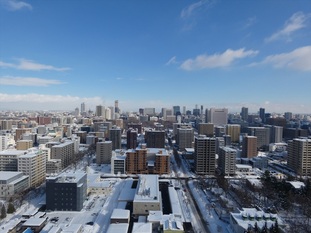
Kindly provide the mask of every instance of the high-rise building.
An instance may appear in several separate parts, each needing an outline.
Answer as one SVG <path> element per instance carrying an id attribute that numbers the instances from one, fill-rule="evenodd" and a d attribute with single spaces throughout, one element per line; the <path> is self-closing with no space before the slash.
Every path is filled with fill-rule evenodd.
<path id="1" fill-rule="evenodd" d="M 51 148 L 51 159 L 61 159 L 62 167 L 63 169 L 70 165 L 74 160 L 75 159 L 74 152 L 75 154 L 74 145 L 75 145 L 73 141 L 69 140 L 68 140 L 64 142 L 56 145 L 53 145 Z"/>
<path id="2" fill-rule="evenodd" d="M 208 137 L 201 135 L 197 136 L 199 137 L 195 137 L 195 143 L 194 147 L 195 151 L 194 156 L 194 162 L 195 172 L 200 175 L 214 175 L 216 166 L 216 140 L 217 139 Z"/>
<path id="3" fill-rule="evenodd" d="M 12 128 L 13 120 L 1 120 L 1 130 L 11 130 Z"/>
<path id="4" fill-rule="evenodd" d="M 0 198 L 3 199 L 7 199 L 12 196 L 16 194 L 19 194 L 29 188 L 29 176 L 25 175 L 21 172 L 15 172 L 9 171 L 11 172 L 0 171 L 0 190 L 1 190 L 0 194 Z"/>
<path id="5" fill-rule="evenodd" d="M 228 147 L 220 147 L 219 150 L 218 167 L 223 175 L 233 175 L 235 174 L 236 166 L 236 156 L 237 152 L 235 149 Z"/>
<path id="6" fill-rule="evenodd" d="M 46 180 L 46 209 L 54 211 L 78 211 L 82 210 L 84 201 L 85 201 L 87 194 L 87 177 L 86 173 L 67 173 L 54 177 L 48 177 Z"/>
<path id="7" fill-rule="evenodd" d="M 265 113 L 265 109 L 264 108 L 260 108 L 259 111 L 259 116 L 261 119 L 264 124 L 265 122 L 265 118 L 266 120 Z"/>
<path id="8" fill-rule="evenodd" d="M 115 100 L 115 110 L 114 108 L 115 111 L 113 112 L 118 113 L 120 112 L 119 106 L 119 104 L 118 100 Z"/>
<path id="9" fill-rule="evenodd" d="M 96 106 L 96 116 L 100 117 L 104 117 L 105 115 L 105 107 L 101 105 L 97 105 L 99 106 Z"/>
<path id="10" fill-rule="evenodd" d="M 155 114 L 155 108 L 145 108 L 144 111 L 144 115 L 154 116 Z"/>
<path id="11" fill-rule="evenodd" d="M 295 171 L 296 174 L 300 176 L 311 176 L 311 139 L 303 138 L 295 138 L 295 139 L 288 141 L 288 156 L 287 163 L 288 167 Z"/>
<path id="12" fill-rule="evenodd" d="M 153 130 L 149 130 L 145 131 L 145 142 L 147 143 L 147 147 L 152 148 L 164 148 L 165 146 L 165 131 Z"/>
<path id="13" fill-rule="evenodd" d="M 199 123 L 198 128 L 198 134 L 200 135 L 204 135 L 208 137 L 213 137 L 214 135 L 214 124 L 212 123 Z"/>
<path id="14" fill-rule="evenodd" d="M 288 121 L 290 121 L 293 117 L 292 112 L 285 112 L 284 114 L 284 118 Z"/>
<path id="15" fill-rule="evenodd" d="M 0 135 L 0 152 L 6 149 L 7 149 L 8 145 L 9 139 L 8 135 Z"/>
<path id="16" fill-rule="evenodd" d="M 190 148 L 194 147 L 192 145 L 194 138 L 194 132 L 193 128 L 178 128 L 177 139 L 177 144 L 179 145 L 179 149 L 182 150 L 186 148 Z"/>
<path id="17" fill-rule="evenodd" d="M 246 136 L 243 138 L 242 151 L 242 157 L 245 158 L 252 158 L 257 156 L 257 137 L 255 136 Z"/>
<path id="18" fill-rule="evenodd" d="M 148 173 L 147 166 L 147 149 L 140 149 L 132 150 L 134 149 L 130 149 L 126 151 L 126 172 L 130 174 L 144 174 Z"/>
<path id="19" fill-rule="evenodd" d="M 137 131 L 138 134 L 141 134 L 142 132 L 142 123 L 128 123 L 128 129 L 135 129 L 133 130 Z"/>
<path id="20" fill-rule="evenodd" d="M 25 154 L 18 157 L 18 170 L 19 172 L 23 172 L 24 175 L 28 175 L 29 177 L 29 181 L 30 187 L 37 187 L 42 184 L 45 180 L 46 176 L 46 155 L 40 150 L 35 149 L 31 149 Z"/>
<path id="21" fill-rule="evenodd" d="M 248 121 L 248 108 L 246 107 L 242 107 L 241 112 L 241 114 L 240 114 L 243 121 Z"/>
<path id="22" fill-rule="evenodd" d="M 86 112 L 86 107 L 84 102 L 82 103 L 81 104 L 81 110 L 80 108 L 81 112 L 80 110 L 81 115 Z"/>
<path id="23" fill-rule="evenodd" d="M 208 112 L 207 122 L 209 123 L 213 123 L 215 125 L 226 125 L 228 121 L 228 109 L 224 108 L 221 109 L 211 108 Z"/>
<path id="24" fill-rule="evenodd" d="M 269 128 L 261 127 L 249 127 L 247 128 L 248 132 L 248 135 L 252 136 L 256 136 L 257 138 L 257 147 L 260 149 L 267 149 L 269 145 L 270 141 L 270 130 Z"/>
<path id="25" fill-rule="evenodd" d="M 136 148 L 138 144 L 137 137 L 137 131 L 131 128 L 129 130 L 128 128 L 127 135 L 127 149 L 134 149 Z"/>
<path id="26" fill-rule="evenodd" d="M 163 150 L 159 150 L 159 151 L 156 155 L 155 159 L 154 170 L 153 172 L 156 174 L 162 175 L 163 174 L 169 174 L 170 172 L 170 157 L 168 153 L 163 153 Z"/>
<path id="27" fill-rule="evenodd" d="M 112 150 L 121 149 L 121 129 L 118 127 L 114 127 L 110 129 L 110 135 L 109 140 L 112 141 Z"/>
<path id="28" fill-rule="evenodd" d="M 221 137 L 226 134 L 225 129 L 225 127 L 221 126 L 217 126 L 214 128 L 215 132 L 215 137 Z"/>
<path id="29" fill-rule="evenodd" d="M 112 151 L 112 142 L 110 141 L 105 141 L 103 142 L 97 142 L 96 147 L 96 162 L 98 165 L 103 164 L 109 164 L 111 163 Z"/>
<path id="30" fill-rule="evenodd" d="M 180 107 L 181 106 L 173 106 L 173 115 L 176 115 L 174 116 L 179 115 L 181 114 Z"/>
<path id="31" fill-rule="evenodd" d="M 241 126 L 237 124 L 230 124 L 226 125 L 226 134 L 231 136 L 231 141 L 235 143 L 239 143 L 240 139 Z"/>
<path id="32" fill-rule="evenodd" d="M 283 141 L 283 127 L 279 126 L 272 126 L 270 129 L 270 143 L 278 143 Z"/>

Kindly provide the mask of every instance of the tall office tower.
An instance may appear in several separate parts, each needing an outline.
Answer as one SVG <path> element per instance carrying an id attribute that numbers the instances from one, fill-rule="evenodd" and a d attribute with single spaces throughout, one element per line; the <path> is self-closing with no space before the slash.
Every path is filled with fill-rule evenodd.
<path id="1" fill-rule="evenodd" d="M 147 149 L 137 149 L 135 150 L 127 150 L 126 153 L 126 172 L 130 174 L 145 174 L 148 172 L 147 167 Z"/>
<path id="2" fill-rule="evenodd" d="M 111 163 L 112 151 L 112 141 L 106 141 L 102 142 L 97 142 L 96 147 L 96 162 L 98 165 L 103 164 L 109 164 Z"/>
<path id="3" fill-rule="evenodd" d="M 241 112 L 241 114 L 240 114 L 243 121 L 248 121 L 248 108 L 246 107 L 242 107 Z"/>
<path id="4" fill-rule="evenodd" d="M 29 151 L 25 154 L 18 157 L 18 171 L 24 173 L 24 175 L 28 175 L 29 179 L 30 187 L 37 187 L 42 184 L 45 180 L 46 176 L 46 155 L 40 150 L 35 149 Z"/>
<path id="5" fill-rule="evenodd" d="M 77 116 L 79 116 L 79 112 L 80 114 L 79 109 L 77 106 L 74 111 L 74 115 Z"/>
<path id="6" fill-rule="evenodd" d="M 257 156 L 257 137 L 255 136 L 246 136 L 243 138 L 242 147 L 242 157 L 245 158 L 252 158 Z"/>
<path id="7" fill-rule="evenodd" d="M 166 115 L 167 117 L 166 112 L 166 108 L 162 108 L 161 111 L 161 115 L 164 120 L 166 120 Z"/>
<path id="8" fill-rule="evenodd" d="M 176 115 L 174 116 L 179 115 L 181 114 L 180 110 L 180 106 L 173 106 L 173 115 Z"/>
<path id="9" fill-rule="evenodd" d="M 200 116 L 200 109 L 196 108 L 197 109 L 193 109 L 193 115 L 196 116 Z"/>
<path id="10" fill-rule="evenodd" d="M 182 114 L 185 115 L 186 113 L 186 106 L 183 106 L 183 110 Z"/>
<path id="11" fill-rule="evenodd" d="M 216 139 L 207 137 L 204 135 L 200 135 L 197 137 L 195 137 L 195 143 L 194 147 L 195 151 L 194 156 L 194 162 L 195 172 L 199 175 L 214 175 L 215 171 L 216 163 Z"/>
<path id="12" fill-rule="evenodd" d="M 278 143 L 283 141 L 283 127 L 279 126 L 272 126 L 270 129 L 270 142 L 273 143 Z"/>
<path id="13" fill-rule="evenodd" d="M 265 109 L 264 108 L 260 108 L 259 111 L 259 116 L 261 119 L 263 124 L 264 122 L 265 124 L 265 118 L 266 120 L 265 115 Z"/>
<path id="14" fill-rule="evenodd" d="M 117 115 L 119 114 L 114 112 L 114 107 L 112 106 L 107 107 L 110 109 L 110 115 L 111 113 L 110 118 L 112 120 L 116 119 L 116 115 Z"/>
<path id="15" fill-rule="evenodd" d="M 236 167 L 236 158 L 237 152 L 236 150 L 229 147 L 220 147 L 219 150 L 218 167 L 223 175 L 235 175 Z"/>
<path id="16" fill-rule="evenodd" d="M 214 124 L 210 123 L 199 123 L 198 128 L 198 134 L 200 135 L 204 135 L 208 137 L 213 137 L 214 135 Z"/>
<path id="17" fill-rule="evenodd" d="M 11 120 L 2 120 L 1 123 L 1 130 L 11 130 L 12 128 L 13 121 Z"/>
<path id="18" fill-rule="evenodd" d="M 165 131 L 153 130 L 147 130 L 149 131 L 145 131 L 145 142 L 147 143 L 147 147 L 150 148 L 164 148 L 165 146 Z"/>
<path id="19" fill-rule="evenodd" d="M 96 116 L 100 117 L 104 117 L 105 111 L 105 107 L 101 105 L 97 105 L 99 106 L 96 106 Z"/>
<path id="20" fill-rule="evenodd" d="M 261 127 L 248 127 L 247 129 L 248 135 L 252 136 L 256 136 L 257 138 L 257 147 L 261 149 L 267 149 L 269 145 L 270 141 L 270 130 L 269 128 Z"/>
<path id="21" fill-rule="evenodd" d="M 132 123 L 128 123 L 128 129 L 132 128 L 132 129 L 136 130 L 138 134 L 141 134 L 142 132 L 142 123 L 134 123 L 130 122 Z"/>
<path id="22" fill-rule="evenodd" d="M 285 112 L 284 114 L 284 118 L 288 121 L 290 121 L 293 117 L 292 112 Z"/>
<path id="23" fill-rule="evenodd" d="M 194 132 L 193 128 L 178 128 L 177 133 L 177 144 L 179 145 L 179 149 L 182 150 L 186 148 L 192 148 L 192 145 L 194 137 Z"/>
<path id="24" fill-rule="evenodd" d="M 145 115 L 154 116 L 155 114 L 155 108 L 146 108 L 145 107 L 144 112 Z"/>
<path id="25" fill-rule="evenodd" d="M 201 116 L 203 113 L 203 105 L 201 105 L 200 114 Z"/>
<path id="26" fill-rule="evenodd" d="M 115 111 L 113 112 L 118 113 L 120 112 L 118 100 L 115 100 L 115 110 L 114 108 Z"/>
<path id="27" fill-rule="evenodd" d="M 221 137 L 226 134 L 225 130 L 225 127 L 221 126 L 217 126 L 214 128 L 215 132 L 215 137 Z"/>
<path id="28" fill-rule="evenodd" d="M 81 112 L 80 110 L 81 115 L 86 112 L 86 106 L 84 102 L 82 103 L 81 104 Z"/>
<path id="29" fill-rule="evenodd" d="M 240 142 L 240 138 L 241 126 L 237 124 L 229 124 L 227 125 L 226 126 L 226 134 L 231 136 L 231 142 L 235 143 L 239 143 Z"/>
<path id="30" fill-rule="evenodd" d="M 288 156 L 287 163 L 288 167 L 295 171 L 296 174 L 300 176 L 311 176 L 311 139 L 301 138 L 302 139 L 296 138 L 295 139 L 288 141 Z"/>
<path id="31" fill-rule="evenodd" d="M 74 149 L 75 145 L 73 141 L 69 140 L 68 140 L 64 142 L 53 146 L 51 148 L 51 159 L 61 159 L 62 166 L 62 170 L 63 169 L 70 165 L 74 160 L 74 154 L 75 150 Z"/>
<path id="32" fill-rule="evenodd" d="M 111 109 L 110 108 L 106 108 L 105 111 L 105 119 L 110 120 L 112 120 L 111 114 L 112 116 Z"/>
<path id="33" fill-rule="evenodd" d="M 136 149 L 137 145 L 137 131 L 131 128 L 129 130 L 128 128 L 127 135 L 127 149 Z"/>
<path id="34" fill-rule="evenodd" d="M 208 112 L 208 122 L 210 123 L 214 123 L 214 125 L 226 125 L 228 121 L 228 109 L 224 108 L 223 109 L 219 109 L 211 108 Z"/>
<path id="35" fill-rule="evenodd" d="M 0 152 L 6 149 L 7 149 L 8 145 L 9 139 L 8 135 L 0 135 Z"/>
<path id="36" fill-rule="evenodd" d="M 110 136 L 109 138 L 111 142 L 112 140 L 112 150 L 121 149 L 121 128 L 117 127 L 114 127 L 110 129 Z"/>

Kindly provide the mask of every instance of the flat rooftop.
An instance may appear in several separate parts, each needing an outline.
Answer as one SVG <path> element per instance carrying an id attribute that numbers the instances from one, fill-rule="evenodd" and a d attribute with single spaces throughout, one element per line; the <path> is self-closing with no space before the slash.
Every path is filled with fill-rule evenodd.
<path id="1" fill-rule="evenodd" d="M 0 181 L 5 181 L 10 179 L 21 174 L 23 173 L 21 172 L 12 172 L 14 171 L 10 172 L 4 171 L 0 171 Z"/>
<path id="2" fill-rule="evenodd" d="M 159 187 L 158 175 L 140 175 L 139 178 L 139 180 L 136 192 L 134 199 L 134 202 L 159 202 L 160 200 Z"/>

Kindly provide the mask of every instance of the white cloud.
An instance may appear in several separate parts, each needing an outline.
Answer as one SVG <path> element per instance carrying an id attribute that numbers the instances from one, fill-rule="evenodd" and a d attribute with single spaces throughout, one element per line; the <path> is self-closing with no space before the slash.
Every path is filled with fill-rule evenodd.
<path id="1" fill-rule="evenodd" d="M 250 50 L 246 50 L 242 48 L 237 50 L 228 49 L 224 52 L 222 54 L 204 55 L 206 54 L 200 55 L 199 55 L 194 59 L 188 59 L 183 62 L 180 67 L 181 68 L 188 71 L 195 70 L 206 69 L 210 68 L 225 67 L 230 66 L 235 60 L 240 59 L 258 54 L 258 51 Z"/>
<path id="2" fill-rule="evenodd" d="M 31 77 L 18 77 L 6 76 L 2 76 L 4 77 L 0 77 L 0 85 L 22 86 L 46 86 L 58 84 L 63 84 L 63 82 L 61 82 L 58 80 L 51 80 L 39 78 Z"/>
<path id="3" fill-rule="evenodd" d="M 96 105 L 103 104 L 103 99 L 99 97 L 82 97 L 67 95 L 50 95 L 33 93 L 25 94 L 12 94 L 0 93 L 0 100 L 1 104 L 0 109 L 8 109 L 31 110 L 68 110 L 73 109 L 78 106 L 83 102 L 88 106 L 88 109 L 94 110 Z"/>
<path id="4" fill-rule="evenodd" d="M 176 58 L 176 56 L 173 56 L 173 57 L 169 59 L 169 61 L 164 65 L 168 65 L 175 64 L 177 63 Z"/>
<path id="5" fill-rule="evenodd" d="M 297 12 L 291 16 L 285 23 L 282 29 L 279 30 L 273 34 L 269 37 L 265 39 L 265 42 L 270 42 L 281 39 L 285 39 L 289 41 L 291 40 L 291 37 L 290 36 L 296 31 L 305 27 L 306 27 L 306 23 L 307 21 L 311 16 L 311 14 L 305 14 L 302 12 Z"/>
<path id="6" fill-rule="evenodd" d="M 195 10 L 201 7 L 201 5 L 202 7 L 204 3 L 207 3 L 207 1 L 201 1 L 194 3 L 184 8 L 181 13 L 181 18 L 186 18 L 191 16 Z"/>
<path id="7" fill-rule="evenodd" d="M 294 50 L 290 52 L 286 53 L 277 54 L 268 56 L 261 62 L 259 63 L 254 63 L 250 65 L 252 66 L 266 64 L 272 65 L 273 67 L 278 68 L 286 68 L 303 71 L 311 71 L 311 46 L 304 46 L 306 47 L 301 47 Z"/>
<path id="8" fill-rule="evenodd" d="M 0 0 L 1 5 L 3 5 L 7 10 L 14 11 L 22 10 L 23 9 L 32 10 L 32 5 L 28 3 L 22 1 L 14 0 Z"/>
<path id="9" fill-rule="evenodd" d="M 56 67 L 55 67 L 51 65 L 47 65 L 34 62 L 30 60 L 24 59 L 20 59 L 19 62 L 19 64 L 8 63 L 0 61 L 0 67 L 7 68 L 13 68 L 21 70 L 26 70 L 39 71 L 43 70 L 60 71 L 66 71 L 71 69 L 67 67 L 60 68 Z"/>
<path id="10" fill-rule="evenodd" d="M 256 23 L 257 21 L 257 20 L 256 16 L 252 17 L 251 17 L 247 19 L 245 25 L 244 23 L 243 29 L 246 29 L 250 27 Z"/>

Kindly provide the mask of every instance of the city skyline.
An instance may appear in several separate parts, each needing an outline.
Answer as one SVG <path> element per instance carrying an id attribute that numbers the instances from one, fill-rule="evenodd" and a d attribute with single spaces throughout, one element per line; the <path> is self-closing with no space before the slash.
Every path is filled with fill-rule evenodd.
<path id="1" fill-rule="evenodd" d="M 73 110 L 84 102 L 87 110 L 95 110 L 95 105 L 114 106 L 114 100 L 118 100 L 121 111 L 138 111 L 139 108 L 154 107 L 158 110 L 163 107 L 170 108 L 176 105 L 185 106 L 190 110 L 194 109 L 196 104 L 205 108 L 228 108 L 230 112 L 240 112 L 242 107 L 248 107 L 250 113 L 257 112 L 262 107 L 268 112 L 276 112 L 311 113 L 311 39 L 311 5 L 309 1 L 222 1 L 218 0 L 204 1 L 92 1 L 92 5 L 87 1 L 36 1 L 0 0 L 0 51 L 0 110 Z"/>

